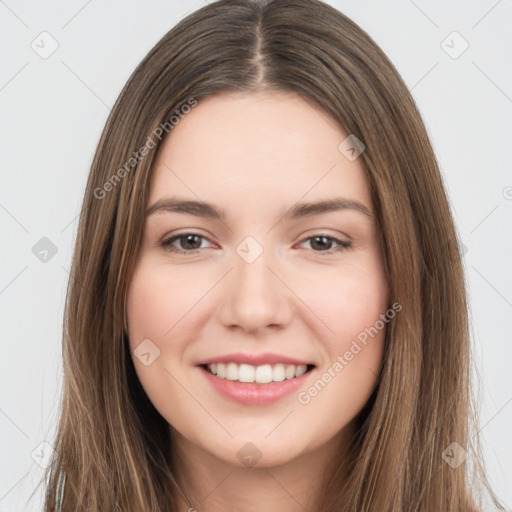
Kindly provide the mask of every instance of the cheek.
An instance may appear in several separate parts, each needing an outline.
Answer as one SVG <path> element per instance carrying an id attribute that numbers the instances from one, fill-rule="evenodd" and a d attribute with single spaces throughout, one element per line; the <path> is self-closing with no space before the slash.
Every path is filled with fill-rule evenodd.
<path id="1" fill-rule="evenodd" d="M 315 381 L 299 395 L 298 400 L 313 417 L 322 418 L 329 417 L 332 422 L 329 432 L 333 433 L 342 426 L 348 424 L 360 411 L 370 396 L 375 386 L 382 361 L 386 331 L 389 321 L 395 315 L 394 310 L 387 318 L 388 306 L 388 283 L 379 267 L 371 272 L 361 268 L 350 267 L 345 273 L 339 272 L 333 276 L 316 296 L 314 308 L 323 312 L 322 318 L 333 332 L 322 339 L 327 358 L 323 362 Z M 316 425 L 321 430 L 324 426 Z"/>
<path id="2" fill-rule="evenodd" d="M 330 352 L 334 349 L 341 350 L 347 342 L 350 346 L 350 341 L 366 329 L 374 325 L 380 315 L 385 313 L 388 306 L 388 283 L 381 268 L 377 265 L 373 266 L 367 264 L 363 267 L 353 265 L 336 269 L 327 275 L 320 281 L 312 279 L 303 289 L 303 293 L 311 307 L 329 328 L 331 334 L 329 338 Z"/>
<path id="3" fill-rule="evenodd" d="M 205 292 L 199 283 L 185 272 L 174 272 L 171 276 L 165 269 L 142 258 L 132 277 L 127 297 L 127 308 L 129 343 L 135 370 L 141 384 L 149 398 L 158 411 L 171 423 L 179 421 L 181 414 L 179 408 L 169 409 L 169 403 L 175 403 L 181 388 L 172 377 L 176 375 L 175 369 L 182 363 L 182 355 L 186 348 L 188 338 L 184 330 L 193 313 L 193 307 Z M 150 352 L 150 364 L 137 355 Z M 139 349 L 144 346 L 144 350 Z"/>
<path id="4" fill-rule="evenodd" d="M 154 340 L 162 349 L 167 340 L 173 339 L 173 347 L 178 348 L 175 343 L 181 337 L 177 335 L 182 327 L 193 313 L 194 308 L 207 290 L 206 285 L 186 271 L 169 273 L 165 268 L 160 268 L 146 264 L 142 261 L 133 276 L 127 299 L 127 310 L 130 339 L 133 348 L 144 339 L 148 338 Z"/>
<path id="5" fill-rule="evenodd" d="M 389 290 L 387 280 L 377 259 L 375 265 L 366 264 L 360 267 L 353 265 L 332 274 L 331 278 L 323 281 L 324 285 L 314 294 L 309 295 L 310 304 L 329 328 L 329 334 L 321 338 L 327 358 L 323 360 L 319 376 L 326 372 L 325 380 L 330 391 L 322 393 L 323 398 L 317 401 L 317 405 L 326 400 L 331 402 L 341 397 L 346 411 L 351 410 L 355 412 L 364 405 L 374 386 L 382 360 L 386 330 L 389 320 L 383 322 L 389 307 Z M 317 388 L 324 389 L 320 383 Z"/>
<path id="6" fill-rule="evenodd" d="M 185 338 L 181 330 L 186 323 L 186 316 L 198 299 L 201 290 L 195 290 L 193 284 L 186 286 L 183 282 L 185 278 L 176 271 L 172 276 L 166 275 L 165 270 L 149 263 L 142 259 L 136 268 L 131 281 L 127 297 L 127 312 L 130 349 L 138 377 L 151 399 L 158 400 L 158 397 L 169 385 L 161 385 L 171 378 L 164 371 L 171 369 L 173 362 L 181 361 L 181 355 L 185 347 Z M 139 354 L 149 353 L 150 357 L 139 358 Z"/>

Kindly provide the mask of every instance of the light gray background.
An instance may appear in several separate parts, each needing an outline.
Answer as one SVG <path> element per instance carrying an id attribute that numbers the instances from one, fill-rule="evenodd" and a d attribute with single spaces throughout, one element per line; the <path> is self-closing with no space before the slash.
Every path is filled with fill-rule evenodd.
<path id="1" fill-rule="evenodd" d="M 205 3 L 201 1 L 138 1 L 60 0 L 41 3 L 0 1 L 0 52 L 1 160 L 0 211 L 1 230 L 0 305 L 2 336 L 0 362 L 0 512 L 41 510 L 39 493 L 26 504 L 51 449 L 40 442 L 52 442 L 61 382 L 60 348 L 62 312 L 79 209 L 93 152 L 111 106 L 131 72 L 154 44 L 182 17 Z M 512 503 L 512 380 L 510 367 L 512 362 L 512 273 L 510 267 L 512 248 L 512 173 L 510 169 L 512 132 L 512 72 L 509 59 L 512 52 L 512 1 L 506 0 L 443 2 L 396 0 L 386 2 L 330 0 L 330 4 L 344 12 L 371 35 L 392 60 L 410 88 L 423 115 L 441 165 L 462 242 L 468 248 L 464 258 L 470 294 L 476 358 L 480 385 L 481 433 L 491 480 L 497 493 L 510 507 Z M 42 263 L 31 250 L 42 237 L 48 237 L 59 251 Z M 46 31 L 58 42 L 58 49 L 45 60 L 31 48 L 32 43 L 40 52 L 49 49 L 51 40 L 41 32 Z M 457 31 L 470 46 L 459 58 L 451 58 L 464 44 L 452 32 Z"/>

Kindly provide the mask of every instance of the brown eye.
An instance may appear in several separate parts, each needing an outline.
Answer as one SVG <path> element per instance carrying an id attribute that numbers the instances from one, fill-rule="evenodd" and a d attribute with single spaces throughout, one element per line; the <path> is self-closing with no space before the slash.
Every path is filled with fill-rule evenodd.
<path id="1" fill-rule="evenodd" d="M 314 252 L 325 254 L 331 254 L 334 252 L 338 252 L 350 248 L 352 244 L 349 242 L 343 241 L 336 238 L 324 235 L 317 235 L 317 236 L 306 238 L 302 243 L 310 242 L 310 245 Z M 337 248 L 332 249 L 333 245 L 337 245 Z"/>
<path id="2" fill-rule="evenodd" d="M 333 244 L 333 240 L 327 237 L 323 236 L 312 237 L 311 247 L 315 250 L 327 250 L 331 248 Z"/>
<path id="3" fill-rule="evenodd" d="M 205 237 L 194 233 L 183 233 L 171 237 L 162 241 L 161 246 L 166 250 L 171 252 L 184 253 L 193 253 L 197 252 L 201 248 L 202 240 L 209 240 Z M 175 244 L 176 241 L 179 244 Z"/>

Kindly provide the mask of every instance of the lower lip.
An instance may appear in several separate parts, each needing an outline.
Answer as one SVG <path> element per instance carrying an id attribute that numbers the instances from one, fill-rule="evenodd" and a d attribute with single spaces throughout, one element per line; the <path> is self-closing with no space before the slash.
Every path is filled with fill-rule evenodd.
<path id="1" fill-rule="evenodd" d="M 271 382 L 266 384 L 244 383 L 229 380 L 217 377 L 202 367 L 199 367 L 199 369 L 214 389 L 222 395 L 234 401 L 244 405 L 267 405 L 275 402 L 297 390 L 302 386 L 314 370 L 314 368 L 299 377 L 278 382 Z"/>

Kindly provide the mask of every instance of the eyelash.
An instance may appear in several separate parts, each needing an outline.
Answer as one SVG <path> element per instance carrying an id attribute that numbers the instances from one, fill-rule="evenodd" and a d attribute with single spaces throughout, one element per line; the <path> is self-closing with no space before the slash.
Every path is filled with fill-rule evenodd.
<path id="1" fill-rule="evenodd" d="M 201 250 L 200 249 L 188 250 L 178 249 L 170 245 L 175 241 L 191 235 L 206 240 L 211 243 L 214 243 L 206 237 L 192 232 L 186 232 L 164 239 L 161 243 L 161 245 L 166 251 L 178 254 L 189 255 L 197 253 Z M 325 251 L 312 251 L 320 255 L 328 255 L 348 249 L 352 247 L 352 242 L 343 241 L 331 236 L 322 234 L 316 234 L 318 235 L 311 236 L 304 239 L 300 242 L 301 244 L 307 241 L 317 238 L 324 238 L 330 241 L 338 244 L 338 248 Z"/>

